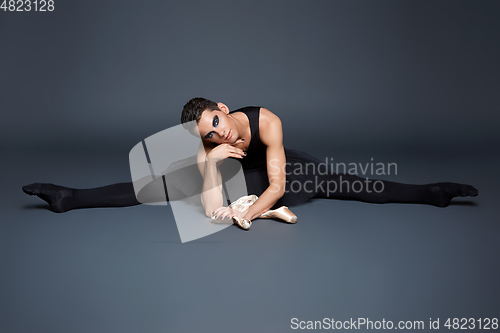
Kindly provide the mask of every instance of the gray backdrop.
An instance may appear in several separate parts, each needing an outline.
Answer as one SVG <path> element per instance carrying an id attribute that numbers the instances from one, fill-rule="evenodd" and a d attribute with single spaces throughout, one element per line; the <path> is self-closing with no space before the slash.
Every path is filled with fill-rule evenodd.
<path id="1" fill-rule="evenodd" d="M 441 320 L 442 330 L 445 319 L 499 317 L 498 221 L 499 113 L 499 3 L 495 1 L 141 1 L 56 1 L 54 12 L 0 12 L 0 87 L 2 175 L 0 238 L 0 332 L 285 332 L 292 331 L 290 319 L 313 320 L 368 317 L 372 320 Z M 347 162 L 369 162 L 371 157 L 378 161 L 398 163 L 398 175 L 385 178 L 403 182 L 457 181 L 477 186 L 480 196 L 443 209 L 418 205 L 372 205 L 354 202 L 319 200 L 294 208 L 300 223 L 291 226 L 273 221 L 257 221 L 248 233 L 234 227 L 189 244 L 181 244 L 169 207 L 140 206 L 120 209 L 87 209 L 54 215 L 41 200 L 23 195 L 20 186 L 37 181 L 84 188 L 129 181 L 128 152 L 140 140 L 179 123 L 183 104 L 196 95 L 226 103 L 231 110 L 248 105 L 264 106 L 282 117 L 286 146 Z"/>
<path id="2" fill-rule="evenodd" d="M 1 12 L 0 28 L 2 40 L 1 97 L 4 129 L 0 138 L 3 145 L 19 145 L 32 147 L 34 136 L 40 146 L 63 143 L 71 147 L 103 145 L 110 149 L 127 148 L 150 134 L 177 124 L 182 107 L 191 97 L 200 96 L 224 102 L 232 109 L 248 105 L 262 105 L 284 117 L 288 143 L 303 142 L 300 134 L 314 132 L 316 137 L 346 144 L 392 144 L 396 141 L 431 144 L 483 142 L 493 140 L 499 117 L 495 95 L 498 90 L 498 3 L 484 0 L 479 5 L 469 1 L 248 1 L 243 2 L 223 1 L 144 1 L 99 1 L 57 2 L 55 11 L 50 13 Z"/>

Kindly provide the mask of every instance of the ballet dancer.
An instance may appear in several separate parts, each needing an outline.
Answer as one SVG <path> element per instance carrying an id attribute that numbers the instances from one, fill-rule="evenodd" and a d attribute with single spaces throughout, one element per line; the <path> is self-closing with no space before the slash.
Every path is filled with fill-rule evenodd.
<path id="1" fill-rule="evenodd" d="M 216 219 L 233 219 L 237 225 L 244 229 L 248 230 L 255 218 L 278 218 L 290 223 L 295 223 L 298 219 L 287 207 L 302 203 L 312 198 L 322 198 L 360 201 L 370 203 L 404 203 L 425 204 L 440 207 L 446 207 L 454 197 L 478 196 L 478 191 L 473 186 L 462 184 L 446 182 L 418 185 L 400 183 L 382 180 L 367 179 L 346 173 L 308 173 L 302 172 L 312 165 L 318 167 L 323 163 L 318 159 L 304 152 L 284 148 L 282 127 L 280 118 L 266 108 L 251 106 L 232 111 L 223 103 L 217 103 L 201 97 L 195 97 L 185 104 L 181 116 L 181 123 L 186 124 L 196 122 L 196 128 L 203 144 L 197 155 L 198 166 L 202 179 L 201 201 L 207 216 Z M 122 207 L 140 204 L 136 197 L 132 181 L 88 189 L 76 189 L 45 183 L 36 183 L 21 187 L 27 195 L 35 195 L 46 201 L 54 212 L 60 213 L 75 209 L 101 207 Z M 226 207 L 223 201 L 220 163 L 229 158 L 241 161 L 249 196 L 236 201 Z M 333 183 L 337 185 L 334 191 L 321 186 L 303 186 L 294 189 L 291 184 L 307 184 L 313 182 Z M 356 184 L 365 184 L 354 189 Z"/>

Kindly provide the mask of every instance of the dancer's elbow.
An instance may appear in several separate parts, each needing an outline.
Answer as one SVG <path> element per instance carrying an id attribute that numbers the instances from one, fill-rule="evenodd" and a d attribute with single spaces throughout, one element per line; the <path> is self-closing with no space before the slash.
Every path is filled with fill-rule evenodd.
<path id="1" fill-rule="evenodd" d="M 213 211 L 222 206 L 222 197 L 219 201 L 218 199 L 213 200 L 215 198 L 211 198 L 212 200 L 204 200 L 202 195 L 201 199 L 202 203 L 202 204 L 205 210 L 205 213 L 207 217 L 211 217 Z"/>
<path id="2" fill-rule="evenodd" d="M 207 205 L 204 205 L 205 210 L 205 214 L 206 216 L 211 218 L 212 214 L 213 211 L 218 208 L 219 207 L 217 207 L 210 205 L 211 206 Z"/>
<path id="3" fill-rule="evenodd" d="M 285 188 L 284 186 L 280 186 L 276 184 L 271 184 L 269 188 L 271 193 L 273 194 L 277 202 L 281 197 L 283 197 L 285 193 Z"/>

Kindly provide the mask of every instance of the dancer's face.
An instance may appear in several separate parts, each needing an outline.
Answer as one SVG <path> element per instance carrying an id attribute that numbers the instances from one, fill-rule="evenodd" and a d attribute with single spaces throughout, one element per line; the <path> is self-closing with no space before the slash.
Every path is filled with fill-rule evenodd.
<path id="1" fill-rule="evenodd" d="M 200 135 L 203 140 L 217 144 L 225 143 L 232 144 L 238 140 L 238 133 L 234 119 L 229 113 L 228 107 L 222 103 L 218 103 L 218 106 L 221 111 L 217 110 L 211 111 L 204 111 L 198 124 Z"/>

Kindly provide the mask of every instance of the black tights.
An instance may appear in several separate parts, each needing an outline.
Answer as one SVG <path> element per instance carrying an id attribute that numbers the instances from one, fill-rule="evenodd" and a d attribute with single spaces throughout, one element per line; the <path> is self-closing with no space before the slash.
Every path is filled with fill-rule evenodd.
<path id="1" fill-rule="evenodd" d="M 84 208 L 109 207 L 123 207 L 132 206 L 140 204 L 136 197 L 132 181 L 127 183 L 119 183 L 101 187 L 88 189 L 76 189 L 50 184 L 44 184 L 36 183 L 22 187 L 25 193 L 38 196 L 49 204 L 53 211 L 58 212 L 65 212 L 73 209 Z"/>
<path id="2" fill-rule="evenodd" d="M 362 178 L 354 175 L 346 174 L 333 174 L 325 177 L 325 185 L 323 186 L 315 197 L 320 198 L 347 200 L 353 200 L 371 203 L 404 203 L 427 204 L 442 207 L 448 206 L 452 198 L 458 196 L 476 196 L 478 192 L 473 186 L 454 183 L 439 183 L 423 185 L 416 185 L 399 183 L 390 181 Z"/>
<path id="3" fill-rule="evenodd" d="M 428 204 L 440 207 L 446 207 L 454 196 L 475 196 L 479 193 L 473 186 L 453 183 L 441 183 L 422 185 L 412 185 L 380 180 L 373 180 L 367 181 L 363 178 L 347 174 L 335 174 L 330 176 L 325 180 L 330 181 L 330 188 L 326 189 L 326 184 L 315 197 L 323 198 L 361 201 L 371 203 L 407 203 Z M 46 201 L 55 212 L 65 212 L 73 209 L 101 207 L 126 207 L 140 204 L 136 197 L 132 181 L 89 189 L 76 189 L 50 184 L 33 183 L 22 188 L 26 194 L 35 195 Z M 334 191 L 334 182 L 337 187 Z"/>

